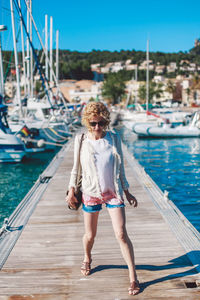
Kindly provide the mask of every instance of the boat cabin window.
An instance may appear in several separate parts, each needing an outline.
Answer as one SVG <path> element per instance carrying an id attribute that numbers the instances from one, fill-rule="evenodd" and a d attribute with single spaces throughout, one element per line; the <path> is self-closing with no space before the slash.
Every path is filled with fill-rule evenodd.
<path id="1" fill-rule="evenodd" d="M 33 109 L 29 109 L 28 112 L 28 116 L 30 117 L 34 117 L 35 119 L 36 115 L 37 110 Z"/>
<path id="2" fill-rule="evenodd" d="M 51 117 L 50 110 L 49 108 L 45 108 L 41 110 L 43 111 L 43 113 L 45 117 L 45 118 L 49 118 L 50 115 Z"/>
<path id="3" fill-rule="evenodd" d="M 7 112 L 4 111 L 0 111 L 0 129 L 4 131 L 2 132 L 7 132 L 5 131 L 9 128 L 7 120 Z"/>

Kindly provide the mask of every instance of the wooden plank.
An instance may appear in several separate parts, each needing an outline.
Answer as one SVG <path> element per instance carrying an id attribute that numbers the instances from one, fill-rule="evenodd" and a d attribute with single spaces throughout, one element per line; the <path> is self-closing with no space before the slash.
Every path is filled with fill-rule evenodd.
<path id="1" fill-rule="evenodd" d="M 0 274 L 0 300 L 9 299 L 57 299 L 129 299 L 127 289 L 129 284 L 128 275 L 128 270 L 122 258 L 119 246 L 114 236 L 109 216 L 105 207 L 100 214 L 98 232 L 93 251 L 93 271 L 90 277 L 83 278 L 80 272 L 80 265 L 83 257 L 82 236 L 84 231 L 82 211 L 72 212 L 68 210 L 64 200 L 73 160 L 73 148 L 71 147 L 67 153 L 63 162 L 56 173 L 23 232 Z M 183 249 L 154 205 L 146 191 L 138 182 L 129 166 L 126 163 L 126 171 L 128 180 L 131 184 L 131 189 L 139 201 L 139 206 L 136 210 L 127 204 L 126 208 L 127 220 L 127 228 L 135 249 L 136 265 L 139 279 L 141 283 L 142 291 L 135 299 L 192 299 L 200 297 L 199 288 L 187 289 L 184 284 L 185 281 L 196 281 L 199 277 Z"/>

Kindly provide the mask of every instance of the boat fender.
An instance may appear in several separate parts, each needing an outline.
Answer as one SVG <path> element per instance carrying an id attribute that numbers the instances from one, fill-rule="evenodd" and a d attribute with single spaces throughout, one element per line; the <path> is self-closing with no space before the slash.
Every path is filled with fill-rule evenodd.
<path id="1" fill-rule="evenodd" d="M 42 147 L 44 146 L 45 142 L 45 140 L 44 139 L 40 139 L 39 141 L 38 139 L 37 146 L 41 148 Z"/>

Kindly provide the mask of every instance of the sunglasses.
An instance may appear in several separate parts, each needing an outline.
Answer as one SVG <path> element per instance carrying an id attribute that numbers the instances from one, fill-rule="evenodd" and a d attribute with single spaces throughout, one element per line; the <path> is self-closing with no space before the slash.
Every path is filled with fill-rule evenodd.
<path id="1" fill-rule="evenodd" d="M 92 127 L 96 127 L 97 123 L 98 125 L 98 126 L 102 127 L 105 126 L 106 122 L 105 124 L 105 121 L 100 121 L 98 122 L 89 122 L 90 126 Z"/>

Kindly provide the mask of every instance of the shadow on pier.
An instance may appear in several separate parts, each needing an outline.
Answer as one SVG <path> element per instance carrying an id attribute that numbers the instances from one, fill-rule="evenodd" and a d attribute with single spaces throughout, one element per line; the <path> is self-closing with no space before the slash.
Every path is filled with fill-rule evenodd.
<path id="1" fill-rule="evenodd" d="M 141 265 L 136 265 L 136 270 L 144 270 L 153 272 L 155 271 L 159 271 L 177 269 L 188 267 L 193 267 L 190 269 L 182 272 L 174 273 L 169 272 L 170 274 L 153 280 L 142 282 L 141 283 L 141 289 L 143 290 L 147 287 L 153 285 L 157 283 L 163 282 L 174 279 L 181 278 L 194 275 L 200 267 L 200 264 L 194 267 L 191 263 L 188 257 L 193 256 L 195 256 L 200 257 L 200 251 L 192 251 L 188 253 L 173 259 L 169 261 L 169 264 L 161 265 L 153 265 L 149 264 Z M 112 264 L 108 265 L 101 265 L 97 266 L 93 269 L 92 270 L 91 274 L 102 271 L 110 269 L 127 269 L 129 268 L 125 265 L 115 265 Z"/>

